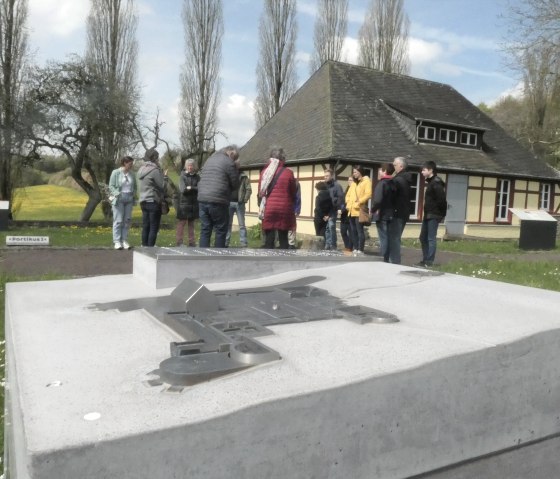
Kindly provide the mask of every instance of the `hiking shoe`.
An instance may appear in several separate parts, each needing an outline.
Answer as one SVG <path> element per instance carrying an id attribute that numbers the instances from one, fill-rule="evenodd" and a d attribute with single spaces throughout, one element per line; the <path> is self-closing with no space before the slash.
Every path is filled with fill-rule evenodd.
<path id="1" fill-rule="evenodd" d="M 425 262 L 424 261 L 420 261 L 420 262 L 413 264 L 414 265 L 412 266 L 419 267 L 423 268 L 427 266 Z"/>
<path id="2" fill-rule="evenodd" d="M 123 249 L 123 245 L 121 243 L 117 242 L 115 243 L 114 244 L 114 249 L 117 250 L 121 250 Z"/>
<path id="3" fill-rule="evenodd" d="M 129 243 L 125 241 L 123 241 L 122 244 L 122 248 L 126 250 L 132 249 L 131 248 L 131 247 Z"/>

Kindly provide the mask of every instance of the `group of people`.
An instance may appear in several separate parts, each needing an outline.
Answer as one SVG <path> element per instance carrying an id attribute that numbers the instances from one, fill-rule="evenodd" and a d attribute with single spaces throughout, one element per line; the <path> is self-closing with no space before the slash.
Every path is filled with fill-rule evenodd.
<path id="1" fill-rule="evenodd" d="M 248 176 L 239 170 L 239 153 L 236 145 L 230 145 L 213 154 L 205 163 L 203 175 L 198 173 L 194 159 L 187 159 L 179 178 L 179 185 L 175 201 L 175 207 L 177 219 L 176 232 L 176 245 L 183 245 L 186 226 L 188 246 L 196 246 L 195 231 L 195 221 L 200 220 L 200 230 L 199 247 L 209 247 L 212 234 L 215 235 L 214 247 L 227 247 L 230 242 L 233 217 L 237 214 L 240 231 L 240 246 L 247 246 L 247 234 L 244 220 L 245 214 L 245 206 L 251 195 L 251 185 Z M 109 183 L 109 197 L 113 212 L 113 241 L 115 249 L 130 249 L 128 238 L 133 208 L 138 198 L 142 212 L 142 246 L 155 246 L 162 216 L 168 210 L 170 183 L 166 170 L 162 170 L 159 161 L 159 154 L 155 148 L 151 148 L 145 154 L 143 163 L 136 176 L 132 170 L 133 159 L 127 155 L 121 161 L 121 166 L 112 172 Z"/>
<path id="2" fill-rule="evenodd" d="M 357 256 L 363 254 L 365 243 L 365 226 L 375 222 L 383 261 L 401 264 L 401 237 L 410 216 L 411 179 L 405 158 L 398 157 L 380 168 L 375 188 L 362 166 L 354 166 L 345 192 L 330 169 L 325 170 L 324 179 L 316 184 L 317 195 L 315 200 L 314 223 L 316 234 L 323 237 L 326 250 L 337 250 L 337 221 L 340 211 L 340 229 L 345 249 Z M 176 245 L 184 244 L 186 226 L 188 246 L 196 246 L 195 221 L 200 220 L 199 247 L 209 247 L 214 234 L 214 248 L 229 247 L 233 221 L 237 217 L 240 247 L 247 247 L 248 243 L 244 209 L 252 194 L 251 181 L 240 168 L 238 147 L 231 144 L 210 156 L 199 174 L 194 160 L 188 158 L 180 175 L 175 207 L 177 219 L 176 232 Z M 128 235 L 133 207 L 138 196 L 142 212 L 142 246 L 155 246 L 161 220 L 162 208 L 168 200 L 168 174 L 159 166 L 159 153 L 153 148 L 146 152 L 143 165 L 136 176 L 132 170 L 133 159 L 127 155 L 121 161 L 121 166 L 113 171 L 109 183 L 110 199 L 113 210 L 113 240 L 115 249 L 129 249 Z M 257 198 L 265 248 L 273 249 L 277 241 L 281 249 L 295 248 L 296 218 L 301 210 L 301 196 L 299 184 L 290 168 L 286 168 L 284 149 L 275 146 L 270 152 L 269 159 L 259 178 Z M 420 266 L 432 266 L 435 257 L 437 229 L 439 224 L 446 214 L 445 183 L 437 176 L 435 162 L 429 161 L 422 166 L 422 174 L 426 182 L 423 217 L 420 236 L 423 256 Z"/>
<path id="3" fill-rule="evenodd" d="M 345 248 L 356 256 L 363 254 L 365 242 L 365 227 L 375 221 L 381 253 L 385 262 L 401 264 L 401 241 L 404 228 L 410 217 L 411 199 L 411 177 L 407 170 L 408 165 L 405 158 L 397 157 L 390 163 L 385 164 L 379 169 L 377 182 L 373 190 L 371 181 L 361 166 L 353 167 L 345 194 L 341 196 L 341 188 L 335 180 L 331 170 L 325 171 L 325 181 L 316 183 L 317 195 L 315 200 L 314 221 L 316 234 L 325 238 L 325 249 L 336 249 L 336 219 L 340 209 L 340 229 Z M 444 182 L 436 175 L 436 164 L 431 160 L 423 165 L 421 172 L 426 182 L 423 217 L 420 236 L 423 258 L 417 265 L 428 267 L 432 266 L 435 258 L 437 230 L 440 223 L 446 215 L 447 206 Z M 371 207 L 367 206 L 371 199 Z"/>

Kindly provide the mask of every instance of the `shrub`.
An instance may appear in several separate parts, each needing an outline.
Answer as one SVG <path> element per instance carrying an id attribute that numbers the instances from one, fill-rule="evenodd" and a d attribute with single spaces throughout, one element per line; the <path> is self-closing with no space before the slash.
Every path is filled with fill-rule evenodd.
<path id="1" fill-rule="evenodd" d="M 21 186 L 24 187 L 35 186 L 40 185 L 47 184 L 47 180 L 44 173 L 35 169 L 29 168 L 24 168 L 22 171 L 21 182 Z"/>
<path id="2" fill-rule="evenodd" d="M 68 166 L 68 160 L 63 157 L 54 157 L 51 156 L 42 158 L 34 163 L 34 169 L 50 174 L 58 172 L 65 170 Z"/>

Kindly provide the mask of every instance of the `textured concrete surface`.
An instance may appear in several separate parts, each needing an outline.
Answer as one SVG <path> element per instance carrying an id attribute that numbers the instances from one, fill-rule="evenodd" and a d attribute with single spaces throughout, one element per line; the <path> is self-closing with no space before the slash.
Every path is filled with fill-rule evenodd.
<path id="1" fill-rule="evenodd" d="M 225 249 L 174 247 L 157 247 L 153 248 L 143 248 L 134 251 L 133 274 L 135 278 L 139 279 L 156 288 L 176 287 L 186 276 L 202 283 L 221 281 L 234 281 L 240 278 L 260 278 L 275 274 L 297 270 L 307 270 L 330 266 L 334 264 L 381 261 L 378 256 L 368 255 L 361 255 L 357 257 L 337 251 L 281 250 L 275 250 L 230 248 Z"/>
<path id="2" fill-rule="evenodd" d="M 456 276 L 416 277 L 405 273 L 409 268 L 377 263 L 358 262 L 311 270 L 327 279 L 315 284 L 348 302 L 392 312 L 402 320 L 397 324 L 361 325 L 339 320 L 275 326 L 273 335 L 259 339 L 281 354 L 282 360 L 173 393 L 145 385 L 147 374 L 168 356 L 169 342 L 177 338 L 142 310 L 127 313 L 94 311 L 88 304 L 167 294 L 170 289 L 158 289 L 129 275 L 34 283 L 14 283 L 7 286 L 7 364 L 12 426 L 10 467 L 21 478 L 166 478 L 170 477 L 317 478 L 393 478 L 417 475 L 456 478 L 473 466 L 477 477 L 525 477 L 505 468 L 502 458 L 513 455 L 529 467 L 557 472 L 560 460 L 546 451 L 554 450 L 560 430 L 560 293 Z M 239 288 L 289 281 L 311 274 L 307 271 L 295 271 L 234 283 Z M 231 289 L 231 282 L 213 282 L 208 289 Z"/>

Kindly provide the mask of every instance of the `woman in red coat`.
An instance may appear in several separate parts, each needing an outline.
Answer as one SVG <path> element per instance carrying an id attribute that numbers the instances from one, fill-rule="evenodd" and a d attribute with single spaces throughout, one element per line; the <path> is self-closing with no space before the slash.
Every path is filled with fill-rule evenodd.
<path id="1" fill-rule="evenodd" d="M 294 204 L 296 193 L 296 181 L 292 171 L 285 167 L 285 155 L 282 148 L 273 148 L 270 154 L 270 158 L 267 166 L 261 173 L 259 180 L 259 199 L 266 202 L 261 226 L 265 236 L 265 248 L 274 249 L 276 233 L 278 236 L 280 249 L 289 249 L 288 232 L 296 228 L 296 219 L 294 211 Z"/>

